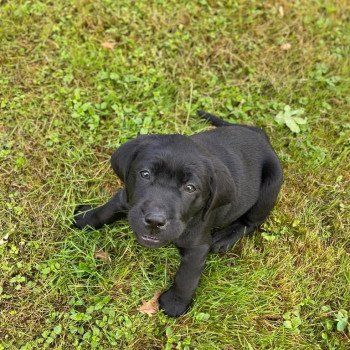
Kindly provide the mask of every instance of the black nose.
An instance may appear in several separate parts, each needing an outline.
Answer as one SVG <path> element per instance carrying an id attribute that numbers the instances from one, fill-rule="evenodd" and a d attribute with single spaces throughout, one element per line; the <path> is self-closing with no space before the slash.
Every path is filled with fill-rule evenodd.
<path id="1" fill-rule="evenodd" d="M 155 212 L 156 213 L 149 213 L 145 215 L 145 224 L 150 227 L 153 228 L 162 228 L 166 223 L 166 218 L 164 214 Z"/>

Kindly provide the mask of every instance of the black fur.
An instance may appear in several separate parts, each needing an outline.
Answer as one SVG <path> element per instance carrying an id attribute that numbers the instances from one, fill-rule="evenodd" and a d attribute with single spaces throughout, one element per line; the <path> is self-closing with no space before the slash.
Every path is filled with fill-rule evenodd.
<path id="1" fill-rule="evenodd" d="M 74 218 L 75 226 L 82 229 L 88 226 L 95 228 L 111 223 L 126 215 L 138 241 L 143 246 L 156 248 L 171 243 L 178 247 L 181 257 L 181 263 L 172 286 L 160 296 L 159 301 L 161 307 L 167 315 L 178 316 L 186 312 L 190 305 L 209 251 L 218 252 L 225 252 L 245 234 L 248 234 L 262 224 L 275 204 L 282 182 L 282 171 L 280 163 L 264 132 L 256 127 L 240 125 L 233 125 L 205 112 L 198 112 L 200 116 L 214 124 L 218 128 L 187 137 L 179 134 L 141 136 L 124 144 L 112 155 L 111 164 L 115 172 L 124 182 L 124 187 L 120 190 L 104 205 L 94 209 L 88 206 L 79 207 Z"/>

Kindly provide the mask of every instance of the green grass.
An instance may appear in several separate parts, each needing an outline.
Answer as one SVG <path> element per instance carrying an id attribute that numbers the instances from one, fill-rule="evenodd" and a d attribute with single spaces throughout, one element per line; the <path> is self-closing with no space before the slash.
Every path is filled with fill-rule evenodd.
<path id="1" fill-rule="evenodd" d="M 215 1 L 209 0 L 187 1 L 66 0 L 48 1 L 0 0 L 0 349 L 255 349 L 350 349 L 350 335 L 347 317 L 350 303 L 349 157 L 350 143 L 350 6 L 348 1 Z M 200 108 L 223 116 L 233 122 L 257 125 L 265 129 L 284 165 L 285 181 L 278 204 L 260 231 L 243 239 L 226 255 L 209 257 L 194 304 L 189 313 L 177 319 L 168 318 L 160 312 L 151 318 L 136 311 L 142 300 L 151 298 L 155 291 L 167 289 L 178 264 L 177 250 L 172 246 L 152 251 L 137 245 L 126 221 L 88 234 L 71 228 L 71 219 L 75 206 L 82 203 L 101 204 L 122 185 L 109 168 L 109 157 L 116 147 L 139 133 L 194 133 L 209 127 L 193 115 Z M 292 132 L 286 124 L 286 105 L 293 111 L 302 110 L 299 134 Z M 94 258 L 95 250 L 107 251 L 113 260 L 108 264 Z M 112 51 L 101 46 L 109 39 L 116 43 Z M 274 119 L 280 111 L 284 119 L 279 123 Z M 288 51 L 280 47 L 287 42 L 291 45 Z"/>

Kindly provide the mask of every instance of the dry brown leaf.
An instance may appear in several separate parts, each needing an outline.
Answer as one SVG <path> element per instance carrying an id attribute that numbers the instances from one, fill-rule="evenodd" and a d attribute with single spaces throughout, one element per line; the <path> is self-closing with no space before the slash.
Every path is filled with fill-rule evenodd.
<path id="1" fill-rule="evenodd" d="M 291 44 L 289 43 L 285 43 L 280 46 L 281 50 L 286 51 L 291 49 Z"/>
<path id="2" fill-rule="evenodd" d="M 138 309 L 141 313 L 148 314 L 146 315 L 150 316 L 157 312 L 159 308 L 159 306 L 158 299 L 161 294 L 161 292 L 160 291 L 156 291 L 153 297 L 148 301 L 146 301 L 142 300 L 142 304 L 141 305 Z"/>
<path id="3" fill-rule="evenodd" d="M 104 48 L 112 50 L 116 46 L 116 42 L 114 41 L 107 41 L 102 43 L 102 47 L 104 47 Z"/>
<path id="4" fill-rule="evenodd" d="M 191 19 L 190 15 L 186 12 L 182 12 L 179 16 L 178 19 L 180 23 L 181 24 L 185 26 L 189 25 L 191 23 Z"/>
<path id="5" fill-rule="evenodd" d="M 103 262 L 110 263 L 111 261 L 110 255 L 106 252 L 102 250 L 99 250 L 95 252 L 94 256 L 95 258 L 103 261 Z"/>

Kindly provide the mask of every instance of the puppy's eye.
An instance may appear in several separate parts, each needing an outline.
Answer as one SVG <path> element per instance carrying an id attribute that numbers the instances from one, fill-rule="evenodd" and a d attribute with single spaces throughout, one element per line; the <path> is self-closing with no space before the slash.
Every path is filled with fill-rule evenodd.
<path id="1" fill-rule="evenodd" d="M 191 193 L 195 191 L 196 191 L 196 189 L 194 185 L 190 184 L 186 185 L 185 188 L 186 192 Z"/>
<path id="2" fill-rule="evenodd" d="M 140 172 L 141 177 L 146 179 L 150 179 L 150 175 L 149 171 L 145 170 L 144 170 Z"/>

